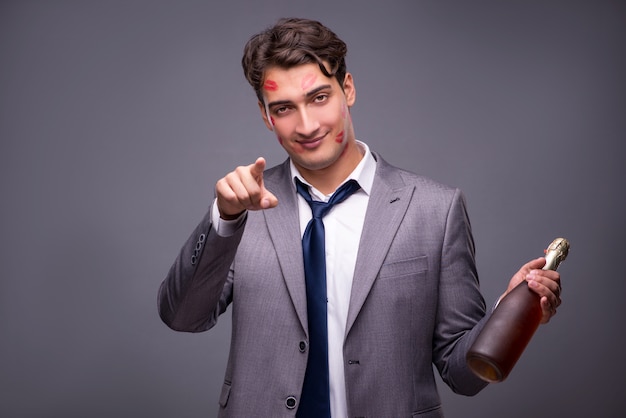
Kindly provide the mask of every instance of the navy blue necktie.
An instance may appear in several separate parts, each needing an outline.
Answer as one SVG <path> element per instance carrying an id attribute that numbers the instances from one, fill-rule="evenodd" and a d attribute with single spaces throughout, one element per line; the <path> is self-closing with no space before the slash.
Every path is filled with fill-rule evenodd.
<path id="1" fill-rule="evenodd" d="M 300 403 L 297 413 L 297 418 L 319 418 L 330 417 L 330 398 L 328 352 L 327 309 L 326 263 L 325 254 L 325 233 L 322 219 L 334 205 L 339 203 L 361 188 L 357 181 L 351 180 L 345 183 L 333 194 L 328 202 L 313 201 L 306 185 L 296 179 L 297 192 L 311 205 L 312 218 L 307 225 L 302 240 L 305 274 L 309 336 L 309 354 Z"/>

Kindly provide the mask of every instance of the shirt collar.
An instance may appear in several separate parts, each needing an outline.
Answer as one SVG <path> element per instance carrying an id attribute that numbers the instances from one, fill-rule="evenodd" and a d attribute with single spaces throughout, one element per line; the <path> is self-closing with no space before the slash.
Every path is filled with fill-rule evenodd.
<path id="1" fill-rule="evenodd" d="M 352 179 L 356 180 L 359 184 L 362 190 L 369 196 L 372 188 L 376 169 L 376 162 L 367 144 L 357 140 L 356 143 L 363 156 L 363 157 L 357 166 L 343 182 L 339 186 Z M 322 194 L 303 178 L 294 164 L 290 159 L 290 166 L 291 176 L 295 183 L 295 179 L 297 178 L 302 182 L 310 187 L 312 195 L 317 195 L 318 199 Z"/>

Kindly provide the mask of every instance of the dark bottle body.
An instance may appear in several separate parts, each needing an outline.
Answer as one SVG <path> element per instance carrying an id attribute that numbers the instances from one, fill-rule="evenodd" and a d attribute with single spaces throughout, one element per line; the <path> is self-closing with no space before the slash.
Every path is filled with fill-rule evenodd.
<path id="1" fill-rule="evenodd" d="M 528 288 L 527 282 L 524 281 L 505 296 L 500 302 L 467 354 L 467 361 L 469 366 L 479 377 L 489 382 L 500 382 L 506 378 L 522 354 L 540 324 L 542 313 L 539 296 Z"/>

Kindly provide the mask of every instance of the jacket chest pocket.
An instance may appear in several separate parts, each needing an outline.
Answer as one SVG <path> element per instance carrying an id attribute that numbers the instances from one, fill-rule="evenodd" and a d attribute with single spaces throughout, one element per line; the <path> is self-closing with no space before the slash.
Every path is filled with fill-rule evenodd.
<path id="1" fill-rule="evenodd" d="M 428 260 L 427 256 L 416 257 L 407 259 L 384 263 L 381 268 L 379 275 L 379 280 L 386 280 L 396 278 L 424 275 L 428 270 Z"/>
<path id="2" fill-rule="evenodd" d="M 376 300 L 384 304 L 389 312 L 394 317 L 416 317 L 418 306 L 425 309 L 424 305 L 424 298 L 429 299 L 433 295 L 435 283 L 428 279 L 428 258 L 424 256 L 384 263 L 374 285 L 373 292 L 376 296 Z"/>

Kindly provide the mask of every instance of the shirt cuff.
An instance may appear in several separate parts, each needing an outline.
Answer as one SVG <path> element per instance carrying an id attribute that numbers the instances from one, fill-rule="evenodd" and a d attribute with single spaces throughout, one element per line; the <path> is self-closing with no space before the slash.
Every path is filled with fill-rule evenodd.
<path id="1" fill-rule="evenodd" d="M 504 296 L 504 294 L 500 296 L 495 303 L 492 308 L 492 313 L 497 308 Z"/>
<path id="2" fill-rule="evenodd" d="M 217 199 L 214 199 L 213 203 L 211 207 L 211 216 L 212 226 L 215 231 L 219 236 L 224 237 L 232 236 L 244 223 L 247 213 L 245 210 L 240 216 L 233 220 L 225 220 L 220 217 L 219 210 L 217 207 Z"/>

